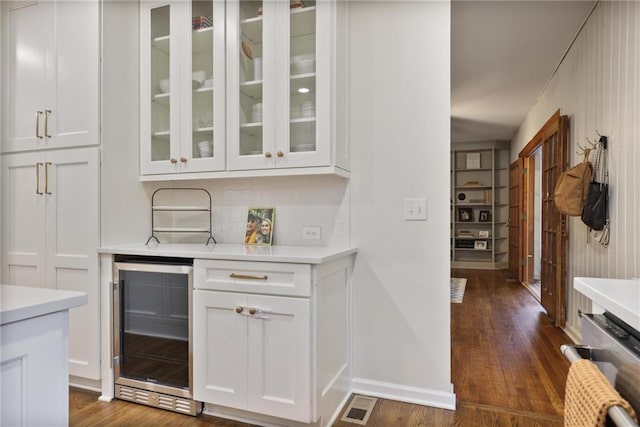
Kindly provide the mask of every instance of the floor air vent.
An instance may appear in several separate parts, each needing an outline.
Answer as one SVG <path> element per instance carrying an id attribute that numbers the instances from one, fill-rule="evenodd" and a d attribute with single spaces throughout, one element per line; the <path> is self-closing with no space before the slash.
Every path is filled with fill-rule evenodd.
<path id="1" fill-rule="evenodd" d="M 341 419 L 341 421 L 362 425 L 366 425 L 366 424 L 377 401 L 376 398 L 361 396 L 355 396 L 345 410 Z"/>

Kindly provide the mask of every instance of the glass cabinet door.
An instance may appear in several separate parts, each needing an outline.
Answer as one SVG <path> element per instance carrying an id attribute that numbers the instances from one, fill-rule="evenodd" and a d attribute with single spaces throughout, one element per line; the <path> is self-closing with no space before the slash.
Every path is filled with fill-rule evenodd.
<path id="1" fill-rule="evenodd" d="M 238 69 L 239 93 L 239 156 L 263 155 L 264 150 L 263 143 L 264 130 L 263 103 L 263 90 L 264 36 L 264 14 L 269 13 L 270 9 L 265 10 L 262 1 L 249 1 L 241 0 L 239 4 L 239 21 L 240 25 L 239 42 L 239 65 Z"/>
<path id="2" fill-rule="evenodd" d="M 151 8 L 149 17 L 150 33 L 150 40 L 146 41 L 150 44 L 149 60 L 150 74 L 148 92 L 151 98 L 149 101 L 151 106 L 150 113 L 150 126 L 151 130 L 149 152 L 151 162 L 169 161 L 171 157 L 171 121 L 172 91 L 177 94 L 177 89 L 171 87 L 172 79 L 175 86 L 175 76 L 172 76 L 171 57 L 171 27 L 170 23 L 171 11 L 170 4 L 158 7 Z"/>
<path id="3" fill-rule="evenodd" d="M 290 64 L 289 83 L 290 110 L 289 133 L 289 153 L 316 151 L 316 7 L 308 5 L 312 2 L 292 1 L 290 5 L 289 34 Z"/>

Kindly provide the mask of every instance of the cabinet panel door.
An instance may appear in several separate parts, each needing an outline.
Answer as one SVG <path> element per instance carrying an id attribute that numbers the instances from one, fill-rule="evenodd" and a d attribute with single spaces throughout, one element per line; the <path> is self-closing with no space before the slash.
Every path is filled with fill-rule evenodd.
<path id="1" fill-rule="evenodd" d="M 254 295 L 248 295 L 248 306 L 257 310 L 255 314 L 248 317 L 248 372 L 250 384 L 248 391 L 248 408 L 252 411 L 304 422 L 310 422 L 311 397 L 310 316 L 310 303 L 308 299 Z"/>
<path id="2" fill-rule="evenodd" d="M 37 153 L 24 153 L 3 156 L 2 162 L 2 282 L 15 285 L 39 287 L 45 287 L 45 223 L 44 168 L 44 156 Z"/>
<path id="3" fill-rule="evenodd" d="M 94 148 L 48 151 L 44 169 L 44 188 L 46 200 L 46 272 L 47 287 L 88 293 L 88 304 L 70 310 L 69 347 L 70 374 L 95 379 L 100 379 L 99 360 L 98 266 L 96 249 L 99 245 L 99 219 L 98 149 Z"/>
<path id="4" fill-rule="evenodd" d="M 3 77 L 2 95 L 3 125 L 2 152 L 34 149 L 44 146 L 43 129 L 45 97 L 46 91 L 46 53 L 48 34 L 47 10 L 52 6 L 46 2 L 2 2 L 2 71 Z M 36 126 L 38 120 L 40 125 L 37 131 Z"/>
<path id="5" fill-rule="evenodd" d="M 64 147 L 94 145 L 98 145 L 99 77 L 99 1 L 62 1 L 55 3 L 55 13 L 48 21 L 55 20 L 55 44 L 51 48 L 52 67 L 48 67 L 48 99 L 43 108 L 51 112 L 44 115 L 47 126 L 46 138 L 48 147 Z"/>
<path id="6" fill-rule="evenodd" d="M 247 375 L 246 363 L 248 350 L 247 345 L 247 336 L 246 295 L 233 293 L 194 290 L 193 295 L 193 375 L 194 399 L 240 409 L 246 409 Z M 237 307 L 243 307 L 241 314 L 236 312 Z"/>

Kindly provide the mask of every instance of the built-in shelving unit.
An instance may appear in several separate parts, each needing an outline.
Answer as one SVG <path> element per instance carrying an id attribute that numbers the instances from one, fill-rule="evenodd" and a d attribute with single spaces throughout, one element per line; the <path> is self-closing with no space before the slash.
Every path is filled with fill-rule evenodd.
<path id="1" fill-rule="evenodd" d="M 493 269 L 508 268 L 508 232 L 507 228 L 508 212 L 509 143 L 504 141 L 479 142 L 454 144 L 451 156 L 451 259 L 453 268 Z"/>

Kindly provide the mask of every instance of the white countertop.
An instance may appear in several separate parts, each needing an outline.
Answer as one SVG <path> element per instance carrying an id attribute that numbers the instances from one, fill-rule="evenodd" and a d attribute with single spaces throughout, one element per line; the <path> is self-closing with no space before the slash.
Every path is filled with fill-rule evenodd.
<path id="1" fill-rule="evenodd" d="M 98 253 L 130 255 L 157 256 L 226 260 L 301 263 L 308 264 L 319 264 L 348 255 L 356 253 L 358 248 L 350 247 L 339 248 L 294 246 L 256 246 L 236 244 L 183 244 L 162 243 L 158 244 L 150 243 L 149 246 L 142 244 L 116 245 L 100 247 Z"/>
<path id="2" fill-rule="evenodd" d="M 83 305 L 87 303 L 87 294 L 79 292 L 22 286 L 0 285 L 0 325 L 19 321 L 64 310 Z"/>
<path id="3" fill-rule="evenodd" d="M 610 312 L 624 321 L 634 328 L 640 331 L 640 279 L 627 280 L 622 279 L 574 277 L 574 289 L 591 299 L 593 303 L 605 310 Z"/>

